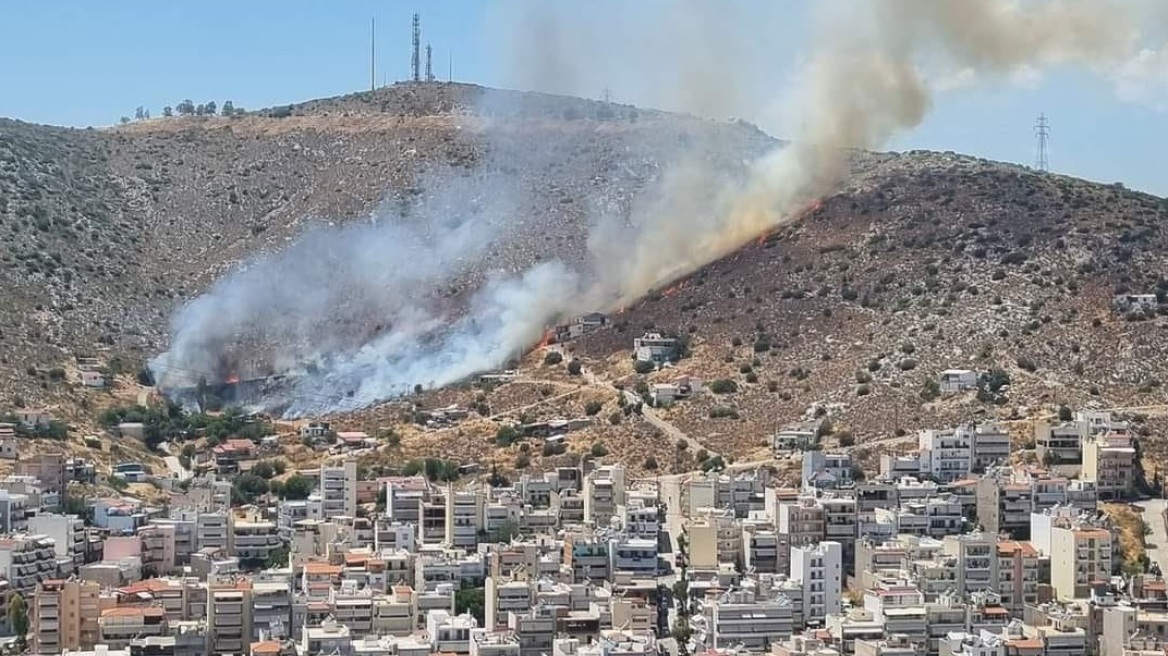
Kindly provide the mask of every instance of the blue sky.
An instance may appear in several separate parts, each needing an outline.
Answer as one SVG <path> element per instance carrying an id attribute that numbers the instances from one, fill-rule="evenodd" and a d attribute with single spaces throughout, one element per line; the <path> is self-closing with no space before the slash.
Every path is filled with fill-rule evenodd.
<path id="1" fill-rule="evenodd" d="M 377 18 L 377 78 L 392 81 L 409 75 L 411 13 L 422 13 L 423 41 L 433 44 L 436 74 L 445 79 L 449 55 L 453 57 L 454 79 L 494 86 L 536 87 L 597 97 L 608 87 L 616 101 L 690 110 L 687 86 L 663 84 L 678 57 L 708 68 L 701 73 L 718 79 L 717 95 L 734 94 L 738 113 L 775 131 L 762 109 L 790 79 L 800 57 L 809 51 L 807 0 L 721 0 L 717 10 L 733 18 L 736 9 L 749 15 L 750 31 L 733 31 L 733 45 L 712 44 L 723 60 L 698 61 L 706 54 L 658 28 L 687 29 L 655 14 L 665 0 L 622 3 L 619 11 L 601 4 L 546 0 L 572 18 L 555 30 L 519 19 L 520 0 L 385 1 L 349 0 L 331 3 L 305 0 L 200 1 L 191 3 L 57 0 L 50 2 L 7 2 L 0 26 L 0 70 L 5 70 L 0 115 L 36 122 L 76 126 L 109 125 L 143 105 L 155 113 L 186 98 L 255 108 L 368 89 L 370 18 Z M 1046 75 L 977 83 L 936 94 L 931 115 L 915 130 L 894 140 L 888 148 L 950 150 L 1030 165 L 1034 160 L 1033 122 L 1040 111 L 1052 121 L 1051 170 L 1168 195 L 1166 117 L 1163 107 L 1118 98 L 1113 80 L 1057 70 Z M 523 47 L 531 38 L 575 44 L 559 55 L 587 53 L 587 67 L 574 61 L 573 76 L 545 61 L 552 49 Z M 1151 65 L 1168 78 L 1167 58 Z M 697 22 L 720 18 L 702 15 Z"/>

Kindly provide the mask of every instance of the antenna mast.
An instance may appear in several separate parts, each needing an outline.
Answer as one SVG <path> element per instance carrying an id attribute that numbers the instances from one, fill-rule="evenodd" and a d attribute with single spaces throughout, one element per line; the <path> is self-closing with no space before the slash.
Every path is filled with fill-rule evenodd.
<path id="1" fill-rule="evenodd" d="M 1042 172 L 1049 172 L 1048 151 L 1048 144 L 1050 132 L 1050 125 L 1048 120 L 1044 114 L 1040 114 L 1034 127 L 1036 136 L 1036 159 L 1035 168 Z"/>
<path id="2" fill-rule="evenodd" d="M 370 62 L 371 68 L 371 91 L 376 90 L 375 55 L 375 18 L 371 18 L 371 58 Z"/>
<path id="3" fill-rule="evenodd" d="M 426 55 L 425 78 L 427 82 L 433 82 L 435 78 L 432 67 L 432 48 L 429 42 L 426 46 Z"/>
<path id="4" fill-rule="evenodd" d="M 452 82 L 453 60 L 452 51 L 448 51 L 448 83 Z"/>
<path id="5" fill-rule="evenodd" d="M 412 18 L 412 69 L 413 81 L 417 82 L 421 80 L 420 73 L 420 18 L 419 14 L 415 13 Z"/>

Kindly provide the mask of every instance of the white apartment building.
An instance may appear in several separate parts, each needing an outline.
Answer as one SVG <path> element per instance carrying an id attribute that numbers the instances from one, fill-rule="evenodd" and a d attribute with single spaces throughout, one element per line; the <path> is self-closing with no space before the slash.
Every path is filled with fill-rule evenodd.
<path id="1" fill-rule="evenodd" d="M 610 560 L 610 566 L 609 571 L 614 574 L 618 572 L 627 572 L 635 576 L 654 577 L 658 574 L 659 567 L 658 558 L 658 542 L 657 538 L 649 539 L 620 535 L 610 539 L 608 551 Z"/>
<path id="2" fill-rule="evenodd" d="M 936 430 L 923 430 L 918 435 L 921 473 L 930 476 L 938 482 L 947 483 L 961 479 L 969 475 L 973 467 L 972 431 L 963 426 L 954 429 Z"/>
<path id="3" fill-rule="evenodd" d="M 631 499 L 629 503 L 618 508 L 618 516 L 621 520 L 620 525 L 622 531 L 632 537 L 656 540 L 660 531 L 659 510 L 657 506 L 644 503 L 642 499 Z"/>
<path id="4" fill-rule="evenodd" d="M 355 517 L 357 510 L 357 483 L 358 479 L 357 462 L 353 459 L 347 459 L 340 467 L 321 466 L 319 477 L 319 493 L 322 499 L 324 516 L 328 518 L 340 516 Z"/>
<path id="5" fill-rule="evenodd" d="M 231 537 L 233 548 L 233 554 L 242 560 L 259 561 L 266 561 L 272 552 L 282 548 L 284 543 L 281 539 L 275 522 L 250 517 L 246 518 L 236 518 L 231 523 Z"/>
<path id="6" fill-rule="evenodd" d="M 598 527 L 607 527 L 612 518 L 617 514 L 617 508 L 625 503 L 625 471 L 623 465 L 607 465 L 596 469 L 585 478 L 582 496 L 584 503 L 584 521 Z"/>
<path id="7" fill-rule="evenodd" d="M 690 625 L 698 642 L 707 648 L 717 650 L 731 648 L 737 645 L 756 653 L 769 650 L 771 643 L 790 636 L 793 630 L 793 608 L 790 599 L 781 594 L 765 596 L 758 593 L 754 587 L 731 590 L 716 598 L 699 600 L 696 613 L 690 618 Z"/>
<path id="8" fill-rule="evenodd" d="M 445 544 L 449 546 L 472 549 L 479 543 L 479 530 L 485 530 L 485 517 L 486 495 L 478 490 L 455 491 L 449 488 L 445 495 Z"/>
<path id="9" fill-rule="evenodd" d="M 0 489 L 0 533 L 24 532 L 29 529 L 28 521 L 29 517 L 35 515 L 35 507 L 28 495 L 24 494 L 11 492 L 6 489 Z"/>
<path id="10" fill-rule="evenodd" d="M 87 541 L 84 519 L 71 515 L 47 514 L 41 514 L 28 519 L 29 530 L 33 533 L 46 535 L 55 541 L 55 551 L 59 559 L 72 561 L 74 567 L 79 567 L 84 564 Z"/>
<path id="11" fill-rule="evenodd" d="M 791 556 L 790 579 L 802 582 L 802 606 L 805 622 L 822 624 L 828 614 L 838 614 L 841 610 L 843 582 L 843 555 L 842 546 L 837 542 L 824 541 L 814 545 L 792 545 Z"/>
<path id="12" fill-rule="evenodd" d="M 207 589 L 207 649 L 211 653 L 243 654 L 248 650 L 253 634 L 252 618 L 253 602 L 250 583 L 244 580 L 235 583 L 223 584 L 208 584 Z"/>
<path id="13" fill-rule="evenodd" d="M 470 636 L 472 631 L 479 628 L 474 618 L 468 614 L 454 615 L 442 610 L 435 610 L 427 614 L 426 621 L 426 627 L 427 635 L 436 652 L 443 652 L 459 654 L 469 654 L 470 648 Z"/>

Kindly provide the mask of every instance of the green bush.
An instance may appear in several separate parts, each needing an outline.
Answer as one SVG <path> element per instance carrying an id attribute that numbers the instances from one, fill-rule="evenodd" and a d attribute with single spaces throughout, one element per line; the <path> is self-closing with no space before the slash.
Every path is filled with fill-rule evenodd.
<path id="1" fill-rule="evenodd" d="M 602 458 L 608 454 L 608 450 L 603 444 L 598 442 L 592 445 L 590 452 L 593 458 Z"/>
<path id="2" fill-rule="evenodd" d="M 710 383 L 709 388 L 710 391 L 715 394 L 725 394 L 734 393 L 738 391 L 737 383 L 732 380 L 726 379 L 719 379 Z"/>
<path id="3" fill-rule="evenodd" d="M 656 368 L 655 362 L 638 360 L 634 364 L 634 371 L 638 374 L 647 374 L 653 372 Z"/>
<path id="4" fill-rule="evenodd" d="M 558 351 L 551 351 L 546 354 L 544 361 L 544 365 L 556 365 L 560 364 L 563 360 L 563 355 Z"/>
<path id="5" fill-rule="evenodd" d="M 602 408 L 602 404 L 596 401 L 592 401 L 587 403 L 585 407 L 585 414 L 588 416 L 594 416 L 599 413 Z"/>

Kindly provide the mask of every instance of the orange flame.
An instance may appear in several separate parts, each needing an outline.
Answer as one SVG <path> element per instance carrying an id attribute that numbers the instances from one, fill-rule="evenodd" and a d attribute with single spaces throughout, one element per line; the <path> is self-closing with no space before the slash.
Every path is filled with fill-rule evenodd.
<path id="1" fill-rule="evenodd" d="M 237 375 L 231 375 L 225 380 L 226 384 L 232 385 L 236 384 L 240 382 L 240 377 Z"/>
<path id="2" fill-rule="evenodd" d="M 671 297 L 676 296 L 679 292 L 685 288 L 685 281 L 682 281 L 668 288 L 663 292 L 663 296 L 667 297 Z"/>
<path id="3" fill-rule="evenodd" d="M 811 214 L 818 212 L 822 207 L 822 200 L 816 199 L 807 205 L 807 206 L 803 211 L 798 214 L 799 219 Z M 770 237 L 777 233 L 777 230 L 765 230 L 758 236 L 758 245 L 764 245 Z"/>
<path id="4" fill-rule="evenodd" d="M 544 348 L 551 345 L 554 341 L 555 334 L 553 329 L 549 328 L 545 330 L 545 331 L 542 339 L 537 346 L 537 348 Z"/>

